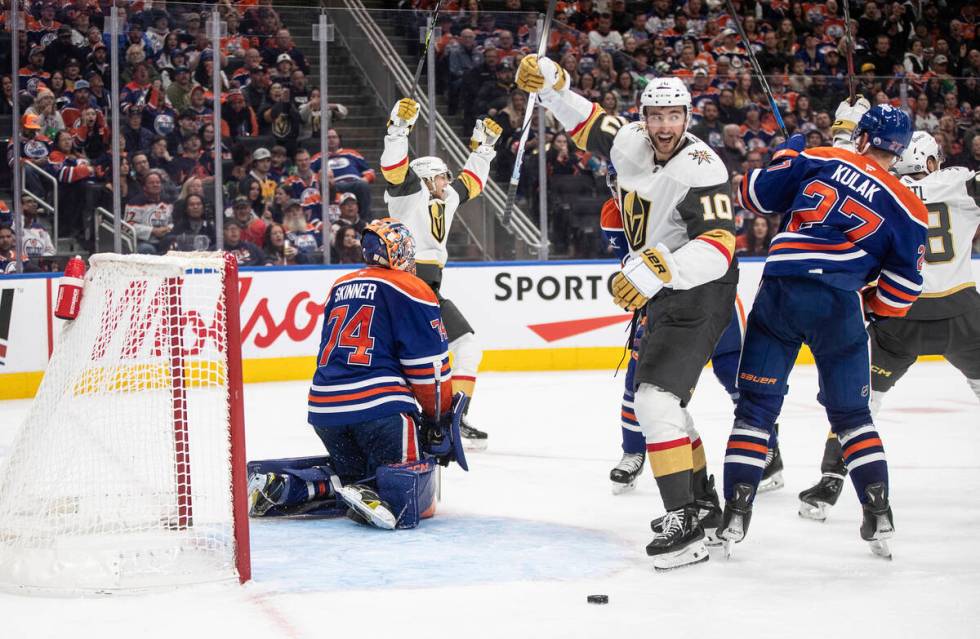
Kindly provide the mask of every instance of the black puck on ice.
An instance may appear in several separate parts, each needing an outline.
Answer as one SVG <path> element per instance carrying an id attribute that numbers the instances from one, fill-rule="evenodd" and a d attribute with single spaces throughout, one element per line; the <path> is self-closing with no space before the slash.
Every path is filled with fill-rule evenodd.
<path id="1" fill-rule="evenodd" d="M 592 595 L 587 595 L 587 602 L 593 604 L 607 604 L 609 600 L 608 595 L 602 594 L 596 594 Z"/>

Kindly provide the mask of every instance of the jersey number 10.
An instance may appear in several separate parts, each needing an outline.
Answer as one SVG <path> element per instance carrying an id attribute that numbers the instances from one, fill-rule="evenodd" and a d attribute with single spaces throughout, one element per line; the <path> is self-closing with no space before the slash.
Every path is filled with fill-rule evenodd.
<path id="1" fill-rule="evenodd" d="M 371 350 L 374 346 L 375 340 L 371 335 L 371 328 L 376 307 L 369 305 L 362 305 L 351 318 L 347 319 L 350 309 L 348 305 L 334 307 L 325 321 L 330 328 L 329 338 L 324 345 L 318 362 L 318 366 L 326 366 L 335 348 L 351 349 L 347 356 L 346 364 L 350 365 L 363 366 L 370 366 L 372 361 Z"/>

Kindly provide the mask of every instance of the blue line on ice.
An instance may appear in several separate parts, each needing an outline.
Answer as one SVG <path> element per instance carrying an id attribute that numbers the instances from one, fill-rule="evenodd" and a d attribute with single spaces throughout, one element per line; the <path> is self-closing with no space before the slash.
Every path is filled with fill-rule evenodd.
<path id="1" fill-rule="evenodd" d="M 378 588 L 440 587 L 495 582 L 589 578 L 608 574 L 625 565 L 635 552 L 620 539 L 601 531 L 529 520 L 448 514 L 424 521 L 418 529 L 389 532 L 364 528 L 345 519 L 251 521 L 251 540 L 254 581 L 282 592 L 299 592 Z"/>

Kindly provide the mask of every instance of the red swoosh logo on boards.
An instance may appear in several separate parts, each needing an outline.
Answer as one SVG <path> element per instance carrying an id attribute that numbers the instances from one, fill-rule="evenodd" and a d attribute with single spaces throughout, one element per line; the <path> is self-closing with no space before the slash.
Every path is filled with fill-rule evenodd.
<path id="1" fill-rule="evenodd" d="M 547 342 L 552 342 L 556 341 L 631 320 L 632 314 L 622 313 L 621 314 L 599 317 L 537 324 L 527 326 L 534 332 Z"/>

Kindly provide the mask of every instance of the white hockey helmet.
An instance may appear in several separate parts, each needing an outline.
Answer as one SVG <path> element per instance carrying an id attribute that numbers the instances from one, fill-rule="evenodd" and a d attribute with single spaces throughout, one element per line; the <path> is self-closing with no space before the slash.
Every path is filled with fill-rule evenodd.
<path id="1" fill-rule="evenodd" d="M 680 106 L 685 107 L 686 117 L 686 128 L 690 123 L 692 112 L 692 100 L 691 95 L 684 81 L 676 77 L 663 77 L 654 79 L 647 84 L 640 98 L 641 110 L 645 116 L 646 107 L 657 107 Z"/>
<path id="2" fill-rule="evenodd" d="M 910 142 L 903 153 L 893 167 L 893 171 L 900 176 L 922 173 L 928 173 L 927 161 L 931 156 L 937 163 L 936 171 L 945 159 L 942 150 L 933 136 L 925 131 L 915 131 Z"/>
<path id="3" fill-rule="evenodd" d="M 411 161 L 409 165 L 418 177 L 424 180 L 429 180 L 439 175 L 444 174 L 450 179 L 452 177 L 448 167 L 442 159 L 434 156 L 423 156 Z"/>

